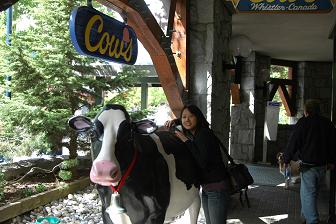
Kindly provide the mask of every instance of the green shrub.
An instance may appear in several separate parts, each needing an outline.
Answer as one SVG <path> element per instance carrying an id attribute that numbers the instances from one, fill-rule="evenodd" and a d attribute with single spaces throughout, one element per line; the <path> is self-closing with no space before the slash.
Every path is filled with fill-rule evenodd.
<path id="1" fill-rule="evenodd" d="M 33 151 L 37 151 L 41 153 L 45 153 L 49 151 L 50 147 L 46 142 L 46 138 L 44 134 L 39 134 L 32 136 L 25 132 L 25 130 L 17 128 L 19 129 L 12 130 L 12 133 L 0 133 L 0 154 L 4 156 L 7 159 L 11 159 L 16 156 L 31 156 Z"/>
<path id="2" fill-rule="evenodd" d="M 0 201 L 4 199 L 4 188 L 5 184 L 4 173 L 1 172 L 0 175 Z"/>
<path id="3" fill-rule="evenodd" d="M 41 183 L 37 185 L 36 184 L 35 189 L 36 193 L 40 193 L 46 191 L 47 189 L 47 187 L 43 184 Z"/>
<path id="4" fill-rule="evenodd" d="M 135 121 L 136 121 L 144 119 L 150 115 L 152 115 L 154 113 L 153 110 L 149 109 L 145 109 L 141 110 L 135 111 L 129 113 L 132 120 Z"/>
<path id="5" fill-rule="evenodd" d="M 71 159 L 63 161 L 60 165 L 60 168 L 63 170 L 69 170 L 69 169 L 77 167 L 79 164 L 79 162 L 77 158 L 73 159 Z"/>
<path id="6" fill-rule="evenodd" d="M 1 138 L 0 136 L 0 155 L 2 155 L 6 160 L 10 160 L 14 157 L 16 153 L 15 148 L 16 150 L 16 145 L 13 143 L 9 141 L 8 142 L 5 138 Z"/>
<path id="7" fill-rule="evenodd" d="M 34 194 L 33 190 L 30 188 L 24 188 L 22 191 L 22 193 L 24 197 L 28 197 Z"/>
<path id="8" fill-rule="evenodd" d="M 60 170 L 58 174 L 58 175 L 62 180 L 67 181 L 65 180 L 70 180 L 72 177 L 72 172 L 67 170 Z"/>

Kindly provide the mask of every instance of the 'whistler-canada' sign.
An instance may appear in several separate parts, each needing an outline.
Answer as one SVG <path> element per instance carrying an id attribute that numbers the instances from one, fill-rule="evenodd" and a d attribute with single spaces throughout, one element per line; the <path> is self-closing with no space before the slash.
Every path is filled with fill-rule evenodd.
<path id="1" fill-rule="evenodd" d="M 232 0 L 235 7 L 239 12 L 258 12 L 277 13 L 281 12 L 286 13 L 318 13 L 329 12 L 333 7 L 336 0 Z"/>
<path id="2" fill-rule="evenodd" d="M 71 14 L 70 21 L 70 34 L 72 42 L 77 51 L 82 54 L 87 55 L 105 60 L 119 63 L 132 65 L 136 62 L 138 50 L 136 34 L 133 29 L 129 26 L 94 9 L 93 7 L 82 6 L 74 9 Z"/>

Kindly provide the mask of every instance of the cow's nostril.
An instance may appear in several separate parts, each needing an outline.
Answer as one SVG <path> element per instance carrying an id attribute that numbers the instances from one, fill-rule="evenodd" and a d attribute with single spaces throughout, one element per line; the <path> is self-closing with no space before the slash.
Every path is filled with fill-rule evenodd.
<path id="1" fill-rule="evenodd" d="M 118 171 L 111 171 L 111 176 L 112 178 L 116 178 L 118 173 Z"/>

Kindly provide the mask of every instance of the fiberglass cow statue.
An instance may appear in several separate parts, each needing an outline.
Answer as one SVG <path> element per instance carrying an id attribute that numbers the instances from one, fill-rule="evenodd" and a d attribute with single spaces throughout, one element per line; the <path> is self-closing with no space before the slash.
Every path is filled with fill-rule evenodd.
<path id="1" fill-rule="evenodd" d="M 132 122 L 127 112 L 123 106 L 111 104 L 105 106 L 93 121 L 83 116 L 79 116 L 69 119 L 69 126 L 78 131 L 89 133 L 91 138 L 92 150 L 94 160 L 91 168 L 90 177 L 91 181 L 97 184 L 97 188 L 102 202 L 103 223 L 108 224 L 159 224 L 171 222 L 188 210 L 191 224 L 196 224 L 200 206 L 200 202 L 195 163 L 183 143 L 173 134 L 168 131 L 157 131 L 156 125 L 149 120 L 137 122 Z"/>

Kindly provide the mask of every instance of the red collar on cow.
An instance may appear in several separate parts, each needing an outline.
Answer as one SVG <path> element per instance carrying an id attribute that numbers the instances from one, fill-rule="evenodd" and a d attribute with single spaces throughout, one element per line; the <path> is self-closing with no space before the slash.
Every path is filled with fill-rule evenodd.
<path id="1" fill-rule="evenodd" d="M 120 188 L 124 185 L 126 179 L 130 174 L 132 170 L 133 169 L 138 157 L 138 151 L 136 145 L 134 148 L 134 153 L 133 158 L 129 166 L 124 174 L 121 179 L 118 185 L 116 186 L 118 187 L 114 187 L 112 184 L 111 187 L 113 192 L 119 192 Z"/>

